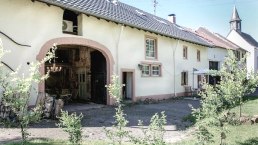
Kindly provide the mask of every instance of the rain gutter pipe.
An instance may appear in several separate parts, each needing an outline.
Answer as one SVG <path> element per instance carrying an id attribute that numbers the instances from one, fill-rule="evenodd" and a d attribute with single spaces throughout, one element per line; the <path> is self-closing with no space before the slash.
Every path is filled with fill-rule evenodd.
<path id="1" fill-rule="evenodd" d="M 175 82 L 176 77 L 176 73 L 175 69 L 176 71 L 175 63 L 176 65 L 175 61 L 177 60 L 175 58 L 176 54 L 175 56 L 176 50 L 177 48 L 179 43 L 179 39 L 177 39 L 177 43 L 175 47 L 173 49 L 173 65 L 174 69 L 173 67 L 174 79 L 174 97 L 176 97 L 176 89 L 175 91 L 176 87 L 175 88 L 176 84 L 176 80 Z"/>
<path id="2" fill-rule="evenodd" d="M 118 71 L 119 67 L 119 46 L 121 38 L 121 35 L 124 29 L 124 24 L 122 24 L 121 27 L 120 31 L 116 45 L 116 75 L 119 75 L 119 69 Z"/>

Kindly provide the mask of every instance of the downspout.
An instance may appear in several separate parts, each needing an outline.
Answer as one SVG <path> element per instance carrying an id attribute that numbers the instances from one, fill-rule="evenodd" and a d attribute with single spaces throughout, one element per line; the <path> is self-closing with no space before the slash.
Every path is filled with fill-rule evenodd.
<path id="1" fill-rule="evenodd" d="M 176 70 L 175 72 L 176 68 L 175 63 L 176 65 L 175 61 L 176 61 L 175 57 L 175 53 L 179 43 L 179 38 L 176 45 L 173 49 L 173 65 L 174 69 L 173 67 L 174 79 L 174 97 L 176 97 L 176 89 L 175 91 L 176 87 L 176 80 L 175 82 L 176 76 Z"/>
<path id="2" fill-rule="evenodd" d="M 118 71 L 119 67 L 119 46 L 121 38 L 121 35 L 124 29 L 124 24 L 122 24 L 121 27 L 119 35 L 118 40 L 116 44 L 116 75 L 119 75 L 119 69 Z"/>

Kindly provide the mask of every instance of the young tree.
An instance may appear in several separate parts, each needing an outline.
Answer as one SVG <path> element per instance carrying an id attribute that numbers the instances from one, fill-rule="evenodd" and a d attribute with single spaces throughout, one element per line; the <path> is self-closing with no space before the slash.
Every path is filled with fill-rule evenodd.
<path id="1" fill-rule="evenodd" d="M 129 137 L 132 143 L 133 142 L 134 144 L 147 145 L 166 145 L 165 140 L 164 142 L 164 137 L 165 131 L 164 124 L 165 126 L 167 122 L 165 113 L 164 111 L 160 113 L 160 115 L 157 113 L 156 113 L 151 117 L 150 124 L 146 130 L 143 126 L 143 121 L 139 120 L 138 126 L 139 125 L 141 130 L 143 134 L 143 137 L 136 136 L 130 135 Z"/>
<path id="2" fill-rule="evenodd" d="M 80 114 L 78 117 L 75 112 L 69 115 L 67 111 L 61 111 L 61 117 L 57 117 L 60 119 L 60 123 L 57 124 L 57 126 L 62 128 L 63 130 L 69 134 L 69 141 L 73 144 L 77 145 L 81 144 L 82 136 L 82 128 L 81 121 L 83 117 L 83 114 Z"/>
<path id="3" fill-rule="evenodd" d="M 125 128 L 128 123 L 128 122 L 125 117 L 126 115 L 123 110 L 122 97 L 122 93 L 121 95 L 123 84 L 122 86 L 119 82 L 118 76 L 114 75 L 112 77 L 112 83 L 107 86 L 106 86 L 110 96 L 114 98 L 117 104 L 116 113 L 114 117 L 116 121 L 116 125 L 113 126 L 113 129 L 110 130 L 106 128 L 104 128 L 105 132 L 107 137 L 112 140 L 112 141 L 114 145 L 116 141 L 119 145 L 121 145 L 123 140 L 128 134 L 129 133 Z"/>
<path id="4" fill-rule="evenodd" d="M 237 59 L 232 51 L 228 51 L 228 56 L 222 66 L 221 70 L 216 73 L 220 76 L 221 76 L 221 81 L 217 88 L 219 94 L 223 97 L 225 101 L 225 105 L 228 105 L 228 107 L 234 107 L 239 104 L 239 115 L 241 118 L 241 110 L 243 102 L 243 97 L 249 94 L 254 92 L 258 84 L 258 75 L 252 71 L 250 72 L 247 71 L 246 62 L 246 56 L 237 61 Z"/>
<path id="5" fill-rule="evenodd" d="M 252 72 L 247 72 L 245 60 L 245 57 L 239 60 L 237 60 L 233 52 L 229 50 L 228 55 L 225 61 L 220 70 L 213 74 L 218 75 L 222 78 L 221 79 L 220 83 L 213 86 L 208 84 L 204 84 L 204 91 L 200 93 L 201 99 L 201 107 L 198 109 L 194 109 L 193 114 L 197 119 L 196 127 L 197 125 L 197 131 L 196 135 L 199 142 L 199 144 L 206 144 L 212 141 L 213 135 L 208 131 L 208 126 L 216 126 L 220 131 L 221 145 L 226 136 L 226 130 L 225 125 L 230 122 L 232 114 L 228 111 L 233 107 L 240 106 L 240 117 L 241 115 L 241 107 L 243 103 L 243 97 L 248 94 L 253 92 L 258 82 L 258 75 Z"/>
<path id="6" fill-rule="evenodd" d="M 164 145 L 166 144 L 163 137 L 164 137 L 165 130 L 164 126 L 167 122 L 166 117 L 164 110 L 160 115 L 157 113 L 153 115 L 150 121 L 150 124 L 147 129 L 143 129 L 143 122 L 139 120 L 139 125 L 144 135 L 143 137 L 136 136 L 129 134 L 130 132 L 125 129 L 125 128 L 128 123 L 128 122 L 125 117 L 126 115 L 123 110 L 122 97 L 122 93 L 121 95 L 123 84 L 122 86 L 119 82 L 118 76 L 114 75 L 112 77 L 112 83 L 107 86 L 106 86 L 110 95 L 114 98 L 117 104 L 116 113 L 114 117 L 116 121 L 116 124 L 112 127 L 114 128 L 110 129 L 104 128 L 106 135 L 113 143 L 114 144 L 118 143 L 120 145 L 122 144 L 123 139 L 128 138 L 135 144 L 150 145 L 148 144 L 155 145 Z"/>
<path id="7" fill-rule="evenodd" d="M 38 62 L 30 64 L 29 73 L 29 74 L 25 76 L 24 74 L 20 75 L 18 74 L 19 70 L 18 68 L 15 72 L 9 74 L 7 76 L 3 67 L 0 67 L 0 84 L 3 91 L 3 93 L 2 100 L 6 107 L 8 105 L 16 116 L 16 119 L 19 126 L 20 126 L 22 138 L 22 144 L 25 145 L 29 134 L 27 130 L 28 126 L 29 123 L 38 121 L 40 118 L 42 113 L 40 105 L 31 110 L 28 109 L 29 101 L 32 96 L 31 97 L 31 92 L 33 88 L 31 84 L 38 83 L 43 80 L 44 80 L 48 77 L 48 73 L 45 75 L 41 75 L 39 71 L 39 69 L 44 62 L 49 61 L 53 58 L 53 52 L 49 51 L 44 59 Z M 2 46 L 2 43 L 0 43 L 0 60 L 6 51 Z M 54 49 L 56 49 L 56 46 L 53 46 Z M 14 122 L 9 122 L 12 123 Z"/>

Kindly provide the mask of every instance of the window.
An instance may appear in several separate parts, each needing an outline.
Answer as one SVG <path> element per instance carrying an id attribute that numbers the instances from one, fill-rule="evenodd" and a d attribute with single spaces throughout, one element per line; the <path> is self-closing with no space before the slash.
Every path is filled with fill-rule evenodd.
<path id="1" fill-rule="evenodd" d="M 235 56 L 237 61 L 238 60 L 239 62 L 240 58 L 240 52 L 239 51 L 235 51 Z"/>
<path id="2" fill-rule="evenodd" d="M 215 61 L 209 61 L 209 69 L 212 70 L 219 70 L 219 62 Z"/>
<path id="3" fill-rule="evenodd" d="M 202 76 L 201 75 L 197 75 L 197 78 L 198 88 L 200 88 L 201 90 L 202 86 L 202 82 L 203 84 L 202 80 Z"/>
<path id="4" fill-rule="evenodd" d="M 158 59 L 157 58 L 157 49 L 156 46 L 157 48 L 157 43 L 156 39 L 150 38 L 146 38 L 146 58 Z"/>
<path id="5" fill-rule="evenodd" d="M 183 58 L 186 59 L 187 59 L 187 52 L 188 54 L 187 50 L 188 52 L 187 48 L 188 49 L 185 45 L 183 48 Z"/>
<path id="6" fill-rule="evenodd" d="M 242 52 L 242 58 L 246 57 L 245 56 L 245 52 Z"/>
<path id="7" fill-rule="evenodd" d="M 148 65 L 144 64 L 143 66 L 142 64 L 142 76 L 150 76 L 150 65 Z"/>
<path id="8" fill-rule="evenodd" d="M 201 59 L 200 56 L 200 50 L 197 50 L 197 60 L 199 63 Z"/>
<path id="9" fill-rule="evenodd" d="M 188 72 L 181 72 L 181 85 L 188 85 Z"/>
<path id="10" fill-rule="evenodd" d="M 160 74 L 160 65 L 152 65 L 152 76 L 160 76 L 161 72 Z"/>
<path id="11" fill-rule="evenodd" d="M 155 64 L 142 64 L 142 76 L 155 76 L 153 77 L 157 76 L 161 76 L 161 65 Z"/>

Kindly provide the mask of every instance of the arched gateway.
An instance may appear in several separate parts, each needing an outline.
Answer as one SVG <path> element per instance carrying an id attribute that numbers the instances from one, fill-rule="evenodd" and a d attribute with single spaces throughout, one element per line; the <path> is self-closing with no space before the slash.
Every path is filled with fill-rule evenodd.
<path id="1" fill-rule="evenodd" d="M 60 37 L 62 38 L 58 38 L 52 39 L 46 42 L 42 47 L 38 55 L 37 56 L 37 60 L 42 60 L 46 55 L 49 50 L 53 45 L 54 44 L 56 44 L 58 48 L 64 46 L 77 46 L 90 48 L 91 50 L 95 50 L 90 53 L 91 57 L 91 61 L 95 61 L 90 64 L 91 70 L 91 79 L 96 79 L 94 78 L 98 77 L 98 72 L 95 73 L 94 71 L 99 70 L 98 66 L 96 65 L 100 65 L 99 60 L 103 60 L 105 61 L 102 65 L 104 64 L 106 66 L 102 66 L 105 70 L 105 75 L 107 76 L 102 77 L 100 77 L 105 79 L 105 83 L 108 84 L 110 83 L 110 76 L 112 75 L 113 71 L 114 60 L 111 53 L 108 48 L 107 48 L 103 45 L 95 41 L 83 38 L 67 37 Z M 44 94 L 46 90 L 45 82 L 43 82 L 39 84 L 38 91 Z M 105 94 L 106 98 L 105 99 L 105 104 L 111 105 L 112 103 L 108 94 Z M 45 64 L 43 64 L 43 65 L 40 69 L 40 73 L 43 74 L 45 73 Z M 91 85 L 95 87 L 94 82 L 95 80 L 92 80 Z M 70 48 L 72 49 L 74 47 L 65 47 L 65 49 L 69 49 Z M 95 101 L 99 101 L 98 99 L 94 98 L 94 96 L 93 95 L 93 99 L 95 99 Z M 94 91 L 91 87 L 91 92 L 95 92 Z M 102 55 L 103 59 L 99 59 Z M 95 93 L 90 94 L 95 95 Z M 96 82 L 98 82 L 98 80 L 96 80 Z M 98 89 L 102 89 L 104 88 L 100 88 Z"/>

